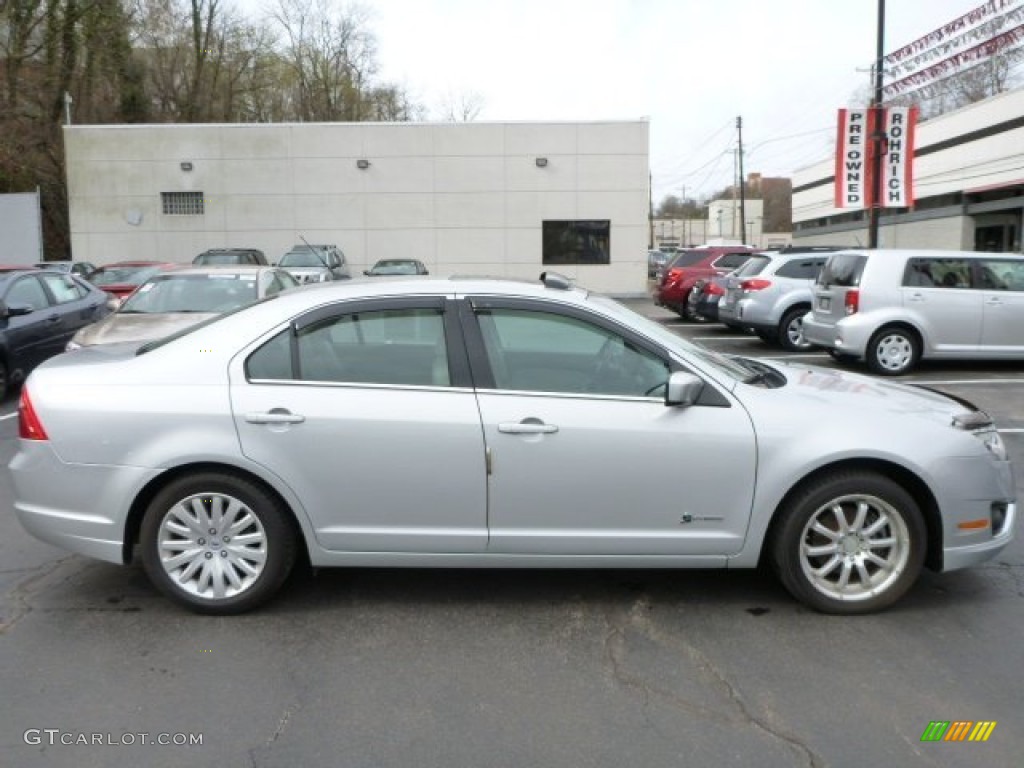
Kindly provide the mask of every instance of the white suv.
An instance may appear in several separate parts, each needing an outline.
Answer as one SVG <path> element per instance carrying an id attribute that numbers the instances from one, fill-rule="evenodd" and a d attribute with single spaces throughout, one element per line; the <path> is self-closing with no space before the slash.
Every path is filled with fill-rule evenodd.
<path id="1" fill-rule="evenodd" d="M 829 254 L 839 248 L 826 246 L 795 247 L 776 253 L 768 252 L 754 255 L 744 264 L 725 278 L 725 292 L 718 306 L 718 320 L 728 326 L 754 330 L 761 339 L 769 343 L 777 343 L 787 351 L 801 351 L 813 346 L 805 340 L 802 328 L 802 318 L 811 308 L 814 281 Z"/>
<path id="2" fill-rule="evenodd" d="M 875 373 L 898 376 L 911 370 L 921 358 L 1024 360 L 1024 255 L 955 251 L 898 250 L 848 251 L 830 255 L 815 284 L 813 311 L 803 318 L 803 332 L 808 342 L 827 348 L 837 358 L 864 359 Z"/>

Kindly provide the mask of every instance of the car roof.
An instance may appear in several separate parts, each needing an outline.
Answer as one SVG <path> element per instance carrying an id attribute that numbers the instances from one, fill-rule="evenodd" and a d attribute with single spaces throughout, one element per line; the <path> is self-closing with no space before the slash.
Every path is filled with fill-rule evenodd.
<path id="1" fill-rule="evenodd" d="M 99 266 L 98 269 L 102 269 L 110 267 L 136 267 L 157 266 L 174 267 L 178 265 L 172 262 L 148 260 L 129 260 L 127 261 L 122 261 L 109 263 Z"/>
<path id="2" fill-rule="evenodd" d="M 279 268 L 267 265 L 210 265 L 206 266 L 185 266 L 164 272 L 156 276 L 161 279 L 169 276 L 224 275 L 257 275 L 269 271 L 279 271 Z"/>

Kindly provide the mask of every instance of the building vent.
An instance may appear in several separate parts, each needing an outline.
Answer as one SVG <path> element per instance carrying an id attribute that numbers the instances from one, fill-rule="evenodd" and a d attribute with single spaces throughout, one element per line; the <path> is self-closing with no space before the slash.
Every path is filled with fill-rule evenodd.
<path id="1" fill-rule="evenodd" d="M 161 192 L 162 214 L 169 215 L 201 215 L 205 214 L 204 205 L 204 196 L 202 192 Z"/>

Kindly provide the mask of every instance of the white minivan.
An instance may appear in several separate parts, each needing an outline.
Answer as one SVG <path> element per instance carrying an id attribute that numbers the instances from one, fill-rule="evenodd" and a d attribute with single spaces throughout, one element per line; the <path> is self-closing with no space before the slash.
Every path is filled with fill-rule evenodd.
<path id="1" fill-rule="evenodd" d="M 826 348 L 836 359 L 864 359 L 871 370 L 884 376 L 908 373 L 921 358 L 968 359 L 1024 359 L 1024 255 L 1008 253 L 881 249 L 840 251 L 829 256 L 814 285 L 813 310 L 803 318 L 803 332 L 807 342 Z"/>

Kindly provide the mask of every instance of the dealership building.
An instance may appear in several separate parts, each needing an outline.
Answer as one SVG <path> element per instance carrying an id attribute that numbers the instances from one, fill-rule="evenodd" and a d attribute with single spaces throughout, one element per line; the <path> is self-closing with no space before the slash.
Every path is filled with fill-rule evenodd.
<path id="1" fill-rule="evenodd" d="M 382 258 L 419 258 L 433 274 L 473 274 L 535 279 L 544 268 L 563 272 L 589 288 L 614 293 L 638 293 L 645 289 L 648 230 L 649 126 L 647 120 L 567 123 L 393 123 L 67 126 L 64 130 L 73 258 L 101 263 L 130 259 L 154 259 L 185 263 L 212 247 L 256 247 L 273 261 L 299 242 L 330 243 L 342 248 L 355 274 Z"/>
<path id="2" fill-rule="evenodd" d="M 883 209 L 880 217 L 879 246 L 893 248 L 925 248 L 1020 252 L 1024 193 L 1024 89 L 1013 90 L 917 124 L 913 179 L 915 202 L 912 208 Z M 867 211 L 835 207 L 835 158 L 830 157 L 795 173 L 793 181 L 793 244 L 868 244 Z"/>

